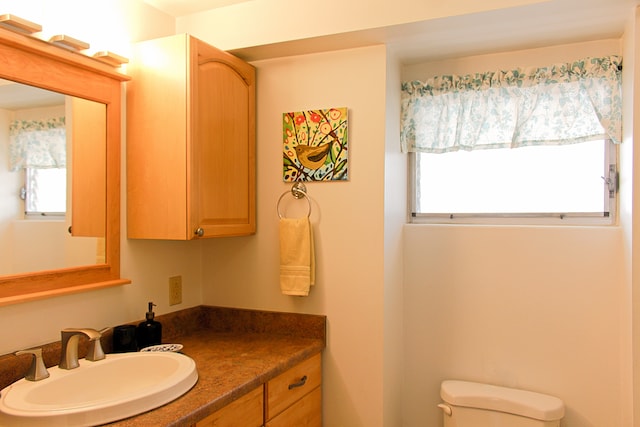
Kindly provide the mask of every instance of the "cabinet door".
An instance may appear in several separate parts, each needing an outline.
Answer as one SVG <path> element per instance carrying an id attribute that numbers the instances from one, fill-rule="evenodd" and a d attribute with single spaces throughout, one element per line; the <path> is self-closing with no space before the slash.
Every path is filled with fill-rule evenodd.
<path id="1" fill-rule="evenodd" d="M 261 386 L 239 398 L 228 405 L 210 415 L 196 424 L 196 427 L 258 427 L 262 425 L 263 419 L 263 387 Z"/>
<path id="2" fill-rule="evenodd" d="M 185 240 L 192 237 L 193 230 L 187 230 L 187 139 L 188 105 L 187 88 L 190 83 L 188 71 L 190 50 L 189 36 L 181 34 L 173 36 L 141 42 L 133 45 L 132 59 L 126 70 L 132 79 L 127 84 L 127 160 L 126 164 L 127 180 L 127 232 L 129 238 Z"/>
<path id="3" fill-rule="evenodd" d="M 193 105 L 193 141 L 191 155 L 191 211 L 190 216 L 193 230 L 201 229 L 204 237 L 243 235 L 255 233 L 255 70 L 252 66 L 229 54 L 197 40 L 197 67 L 193 78 L 192 95 L 196 101 Z"/>
<path id="4" fill-rule="evenodd" d="M 106 225 L 106 105 L 76 97 L 72 97 L 70 101 L 71 115 L 71 133 L 72 157 L 71 179 L 72 185 L 71 203 L 72 223 L 72 235 L 77 236 L 105 238 Z M 101 253 L 105 252 L 103 243 Z"/>

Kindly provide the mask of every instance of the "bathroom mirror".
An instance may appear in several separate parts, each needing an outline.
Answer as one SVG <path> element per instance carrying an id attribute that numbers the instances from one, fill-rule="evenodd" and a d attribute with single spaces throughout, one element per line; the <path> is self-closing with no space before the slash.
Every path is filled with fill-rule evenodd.
<path id="1" fill-rule="evenodd" d="M 85 196 L 80 198 L 74 193 L 71 200 L 87 201 L 84 206 L 72 207 L 72 212 L 89 209 L 82 217 L 86 222 L 80 228 L 89 230 L 93 224 L 104 231 L 87 231 L 91 234 L 105 234 L 97 237 L 103 241 L 104 253 L 102 258 L 96 258 L 96 263 L 0 275 L 0 305 L 4 305 L 129 283 L 120 277 L 120 208 L 121 104 L 121 83 L 129 78 L 116 71 L 112 66 L 86 56 L 46 42 L 39 39 L 0 28 L 0 78 L 62 94 L 72 97 L 82 104 L 88 101 L 97 106 L 97 112 L 91 113 L 92 117 L 104 115 L 104 129 L 98 133 L 104 133 L 103 172 L 98 173 L 98 181 L 86 181 Z M 101 174 L 103 183 L 97 184 Z M 97 194 L 95 199 L 86 199 Z M 32 241 L 33 246 L 39 241 Z"/>
<path id="2" fill-rule="evenodd" d="M 0 276 L 104 263 L 105 238 L 106 140 L 106 106 L 101 103 L 61 94 L 31 86 L 0 79 L 0 187 Z"/>

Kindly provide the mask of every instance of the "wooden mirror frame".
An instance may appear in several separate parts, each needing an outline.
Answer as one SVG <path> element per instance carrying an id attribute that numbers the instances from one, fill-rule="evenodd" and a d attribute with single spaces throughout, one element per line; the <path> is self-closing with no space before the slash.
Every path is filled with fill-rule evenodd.
<path id="1" fill-rule="evenodd" d="M 17 33 L 0 27 L 0 78 L 106 104 L 106 207 L 105 264 L 93 265 L 0 276 L 0 306 L 129 283 L 131 281 L 120 278 L 120 196 L 121 122 L 122 82 L 130 78 L 116 71 L 113 67 L 98 60 L 30 36 Z"/>

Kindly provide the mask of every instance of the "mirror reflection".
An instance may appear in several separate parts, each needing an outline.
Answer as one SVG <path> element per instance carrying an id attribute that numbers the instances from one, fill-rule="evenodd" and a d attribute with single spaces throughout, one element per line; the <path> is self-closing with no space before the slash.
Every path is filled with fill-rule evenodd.
<path id="1" fill-rule="evenodd" d="M 105 263 L 106 163 L 106 105 L 0 79 L 0 276 Z"/>

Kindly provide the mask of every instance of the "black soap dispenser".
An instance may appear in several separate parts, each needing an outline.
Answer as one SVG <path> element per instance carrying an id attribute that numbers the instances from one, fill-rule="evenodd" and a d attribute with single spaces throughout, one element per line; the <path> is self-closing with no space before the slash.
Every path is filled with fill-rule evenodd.
<path id="1" fill-rule="evenodd" d="M 149 346 L 161 344 L 162 336 L 162 326 L 160 322 L 154 320 L 155 315 L 153 311 L 154 302 L 148 302 L 148 311 L 146 314 L 146 320 L 142 322 L 137 326 L 136 333 L 136 338 L 139 348 L 141 349 Z"/>

